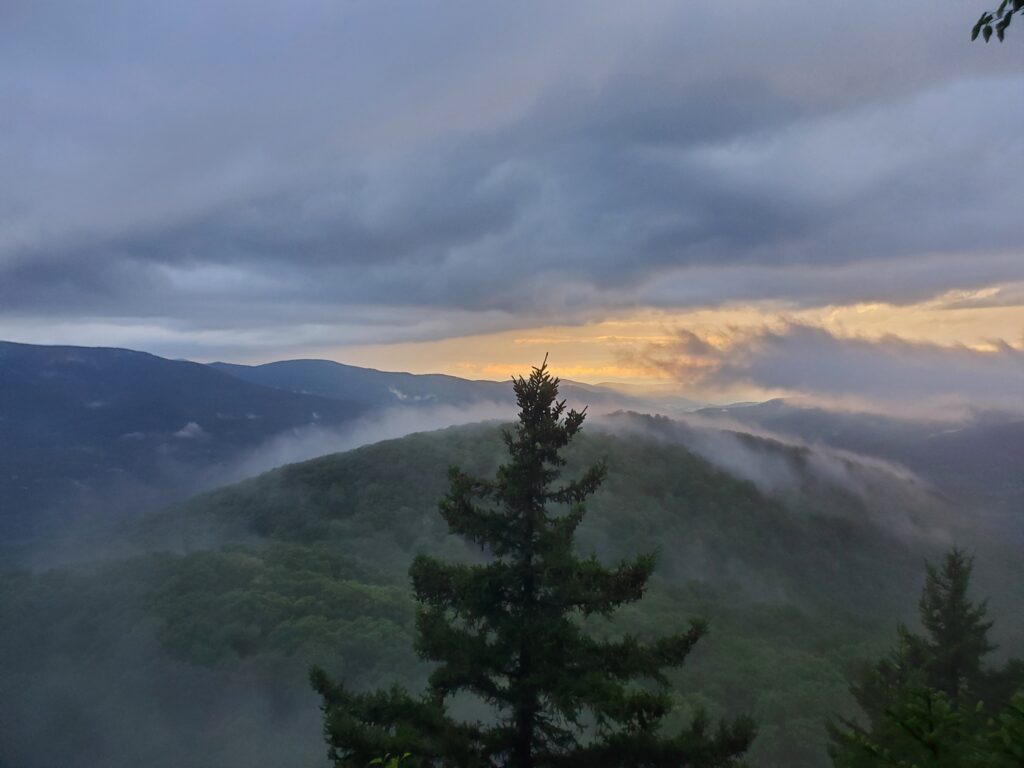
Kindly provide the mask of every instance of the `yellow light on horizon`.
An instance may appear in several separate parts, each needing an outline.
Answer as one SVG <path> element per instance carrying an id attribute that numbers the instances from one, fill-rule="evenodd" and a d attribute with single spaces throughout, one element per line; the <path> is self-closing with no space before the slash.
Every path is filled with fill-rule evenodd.
<path id="1" fill-rule="evenodd" d="M 680 330 L 688 330 L 716 349 L 725 350 L 740 336 L 766 329 L 781 330 L 793 322 L 818 327 L 838 336 L 877 339 L 894 336 L 910 341 L 947 345 L 962 345 L 987 352 L 1008 344 L 1024 349 L 1024 304 L 993 301 L 1003 287 L 996 286 L 977 291 L 954 291 L 918 304 L 904 305 L 869 302 L 798 309 L 774 303 L 746 304 L 678 311 L 645 308 L 578 325 L 547 326 L 421 342 L 357 346 L 323 350 L 328 357 L 356 365 L 418 373 L 445 373 L 467 378 L 503 379 L 530 369 L 548 355 L 557 375 L 590 384 L 609 383 L 661 389 L 673 381 L 667 372 L 644 362 L 644 351 L 673 344 Z M 701 366 L 700 359 L 689 361 L 690 365 Z M 1017 295 L 1024 295 L 1016 285 Z"/>

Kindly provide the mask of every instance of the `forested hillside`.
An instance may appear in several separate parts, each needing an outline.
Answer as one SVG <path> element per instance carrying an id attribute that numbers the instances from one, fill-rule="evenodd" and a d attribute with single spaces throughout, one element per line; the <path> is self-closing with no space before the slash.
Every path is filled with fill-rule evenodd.
<path id="1" fill-rule="evenodd" d="M 469 560 L 477 555 L 449 536 L 436 508 L 450 463 L 481 474 L 493 471 L 503 452 L 497 425 L 480 425 L 419 434 L 287 467 L 195 499 L 140 522 L 124 535 L 135 556 L 40 573 L 5 572 L 0 603 L 5 606 L 0 667 L 3 689 L 23 692 L 0 703 L 0 762 L 22 766 L 77 765 L 194 764 L 197 748 L 215 765 L 319 765 L 323 751 L 315 696 L 306 688 L 305 669 L 316 662 L 358 689 L 397 680 L 418 688 L 426 671 L 414 658 L 407 568 L 416 552 Z M 569 470 L 605 458 L 610 473 L 579 533 L 580 548 L 610 562 L 637 552 L 658 551 L 659 565 L 650 595 L 609 626 L 595 620 L 595 630 L 659 635 L 699 616 L 709 619 L 712 632 L 677 677 L 686 690 L 682 713 L 703 705 L 713 713 L 751 712 L 761 725 L 751 764 L 766 766 L 825 766 L 823 717 L 852 713 L 845 676 L 860 660 L 878 656 L 898 619 L 912 618 L 923 556 L 935 556 L 947 543 L 937 531 L 888 529 L 842 486 L 821 477 L 798 490 L 773 495 L 720 470 L 677 443 L 639 433 L 617 435 L 591 430 L 573 446 Z M 1011 589 L 992 605 L 1001 619 L 1024 604 Z M 1007 652 L 1021 647 L 1011 620 L 998 626 Z"/>

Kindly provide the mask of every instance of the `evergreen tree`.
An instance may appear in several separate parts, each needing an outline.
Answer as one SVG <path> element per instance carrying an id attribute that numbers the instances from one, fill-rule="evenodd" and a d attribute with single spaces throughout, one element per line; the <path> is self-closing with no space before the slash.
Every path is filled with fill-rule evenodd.
<path id="1" fill-rule="evenodd" d="M 573 537 L 585 514 L 585 499 L 597 489 L 607 473 L 604 464 L 593 465 L 580 478 L 560 484 L 563 450 L 583 426 L 584 416 L 558 399 L 559 380 L 548 373 L 546 363 L 513 382 L 520 415 L 514 430 L 503 433 L 509 459 L 492 479 L 478 479 L 451 468 L 449 493 L 439 507 L 452 532 L 478 545 L 489 558 L 484 565 L 455 564 L 418 556 L 409 570 L 419 608 L 417 651 L 423 659 L 437 663 L 426 695 L 416 702 L 403 693 L 353 695 L 315 670 L 314 684 L 324 697 L 326 732 L 337 766 L 361 766 L 377 754 L 408 752 L 427 765 L 543 767 L 554 766 L 732 766 L 748 747 L 755 731 L 746 718 L 712 728 L 702 715 L 678 733 L 666 734 L 660 726 L 670 707 L 664 670 L 680 665 L 708 628 L 695 621 L 687 632 L 646 644 L 631 636 L 602 642 L 587 635 L 579 619 L 593 615 L 609 615 L 620 605 L 641 599 L 656 561 L 648 554 L 609 568 L 574 553 Z M 446 713 L 446 702 L 454 695 L 467 693 L 485 702 L 495 715 L 488 723 L 455 724 Z"/>
<path id="2" fill-rule="evenodd" d="M 978 764 L 990 768 L 1022 768 L 1024 764 L 1024 688 L 1020 688 L 992 721 L 980 747 Z"/>
<path id="3" fill-rule="evenodd" d="M 978 764 L 972 761 L 978 750 L 974 741 L 984 721 L 981 709 L 954 705 L 944 692 L 928 685 L 922 670 L 913 668 L 898 654 L 885 665 L 891 676 L 880 674 L 881 664 L 870 677 L 871 703 L 865 711 L 867 722 L 864 726 L 848 721 L 828 724 L 830 740 L 829 753 L 836 768 L 972 768 Z M 863 708 L 867 686 L 853 692 Z"/>
<path id="4" fill-rule="evenodd" d="M 1007 747 L 1003 742 L 1019 734 L 1021 720 L 1013 716 L 1015 704 L 1006 700 L 1013 687 L 1021 684 L 1020 664 L 1012 661 L 1004 670 L 987 671 L 982 668 L 982 658 L 994 649 L 987 636 L 993 622 L 986 619 L 986 601 L 976 605 L 967 597 L 974 560 L 956 548 L 947 553 L 941 567 L 926 566 L 927 576 L 918 607 L 925 636 L 916 635 L 902 625 L 898 627 L 899 644 L 889 657 L 868 668 L 850 690 L 863 714 L 863 724 L 845 720 L 829 723 L 830 753 L 836 768 L 969 768 L 988 764 L 981 756 L 994 755 L 1001 760 L 1021 745 Z M 998 727 L 990 724 L 992 716 L 998 714 Z"/>
<path id="5" fill-rule="evenodd" d="M 996 648 L 987 639 L 993 622 L 986 620 L 987 600 L 975 606 L 967 596 L 974 560 L 961 550 L 954 548 L 947 553 L 941 568 L 927 564 L 927 578 L 919 603 L 919 614 L 927 636 L 924 640 L 924 658 L 929 684 L 945 694 L 955 704 L 962 694 L 978 694 L 983 678 L 981 666 L 983 657 Z"/>

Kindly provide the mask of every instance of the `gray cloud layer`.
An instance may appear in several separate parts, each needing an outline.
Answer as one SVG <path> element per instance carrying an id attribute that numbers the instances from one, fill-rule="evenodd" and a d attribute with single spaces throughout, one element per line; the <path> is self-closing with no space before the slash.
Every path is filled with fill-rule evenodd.
<path id="1" fill-rule="evenodd" d="M 987 351 L 912 342 L 894 337 L 875 339 L 837 337 L 822 329 L 792 323 L 780 330 L 765 329 L 739 335 L 727 346 L 713 345 L 690 332 L 681 331 L 675 343 L 649 350 L 647 361 L 693 387 L 752 387 L 811 396 L 828 401 L 900 409 L 903 413 L 944 411 L 952 407 L 984 408 L 992 407 L 1024 412 L 1024 352 L 1005 344 Z"/>
<path id="2" fill-rule="evenodd" d="M 707 5 L 669 2 L 532 4 L 307 2 L 296 4 L 96 2 L 83 7 L 21 0 L 0 9 L 0 329 L 90 318 L 150 323 L 202 344 L 203 333 L 257 346 L 302 328 L 320 327 L 338 343 L 406 340 L 543 322 L 578 321 L 616 307 L 711 305 L 730 300 L 777 299 L 802 304 L 873 299 L 908 302 L 946 290 L 1024 278 L 1024 225 L 1015 208 L 1024 195 L 1024 150 L 1011 140 L 1024 117 L 1024 47 L 968 45 L 969 13 L 919 0 L 894 5 L 876 0 L 822 12 L 811 0 Z"/>

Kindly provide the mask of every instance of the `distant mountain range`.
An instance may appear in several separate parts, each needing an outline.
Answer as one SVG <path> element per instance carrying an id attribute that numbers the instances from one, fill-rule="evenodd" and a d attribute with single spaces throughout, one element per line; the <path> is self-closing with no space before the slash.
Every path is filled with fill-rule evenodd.
<path id="1" fill-rule="evenodd" d="M 370 407 L 447 405 L 462 406 L 486 403 L 514 403 L 514 398 L 510 381 L 469 380 L 442 374 L 415 374 L 362 368 L 325 360 L 288 360 L 253 366 L 214 362 L 210 367 L 255 384 L 293 392 L 354 401 Z M 604 409 L 613 408 L 649 409 L 656 403 L 660 409 L 680 412 L 698 409 L 702 405 L 682 397 L 651 398 L 641 393 L 616 388 L 612 385 L 592 385 L 563 379 L 559 390 L 571 405 Z"/>
<path id="2" fill-rule="evenodd" d="M 146 507 L 194 492 L 197 468 L 225 462 L 243 450 L 283 431 L 314 423 L 341 425 L 367 412 L 367 406 L 358 402 L 293 393 L 252 384 L 202 364 L 168 360 L 144 353 L 118 349 L 27 345 L 2 342 L 0 354 L 0 530 L 24 529 L 38 514 L 49 509 L 62 516 L 132 504 Z"/>
<path id="3" fill-rule="evenodd" d="M 30 535 L 41 527 L 58 526 L 72 518 L 104 519 L 159 506 L 238 477 L 219 479 L 221 468 L 276 438 L 316 429 L 343 429 L 392 409 L 424 409 L 433 406 L 465 407 L 490 403 L 501 404 L 513 414 L 514 400 L 510 382 L 472 381 L 450 376 L 383 372 L 319 360 L 284 361 L 255 367 L 222 363 L 206 365 L 122 349 L 29 345 L 0 341 L 0 533 L 6 541 Z M 598 408 L 645 407 L 642 400 L 609 389 L 565 382 L 563 390 L 573 404 Z"/>
<path id="4" fill-rule="evenodd" d="M 511 390 L 508 384 L 490 381 L 472 381 L 440 374 L 419 375 L 362 368 L 324 360 L 288 360 L 260 365 L 250 366 L 218 362 L 210 364 L 211 368 L 252 383 L 280 390 L 332 398 L 351 399 L 371 407 L 384 407 L 396 405 L 454 405 L 504 401 L 509 399 Z"/>
<path id="5" fill-rule="evenodd" d="M 253 366 L 226 363 L 200 364 L 121 349 L 26 345 L 0 341 L 0 541 L 9 543 L 78 519 L 90 523 L 151 509 L 281 464 L 400 434 L 483 418 L 510 418 L 515 411 L 511 383 L 373 370 L 322 360 L 291 360 Z M 1020 518 L 1024 505 L 1024 417 L 1007 414 L 982 414 L 955 422 L 906 419 L 802 407 L 781 400 L 698 410 L 695 420 L 733 432 L 768 432 L 904 465 L 958 502 L 973 503 L 980 498 L 988 508 Z M 595 414 L 621 410 L 682 414 L 698 405 L 680 396 L 649 397 L 639 392 L 563 380 L 562 392 L 574 407 L 589 406 Z M 332 438 L 308 441 L 300 451 L 286 450 L 288 442 L 312 435 Z M 279 448 L 257 462 L 247 460 L 270 444 Z M 366 428 L 391 416 L 388 431 Z M 702 436 L 687 443 L 698 448 L 711 444 Z M 340 434 L 353 435 L 347 442 L 334 439 Z M 732 469 L 725 452 L 716 455 Z"/>

